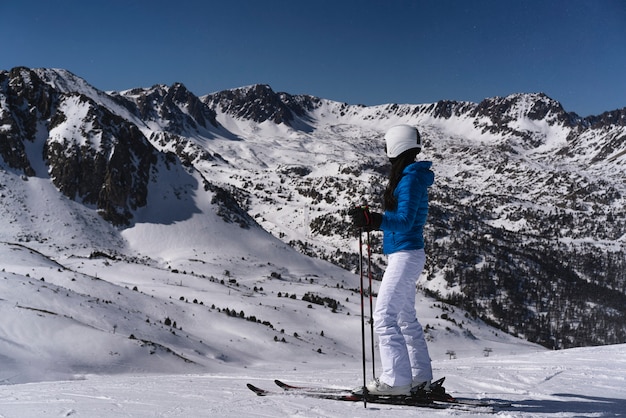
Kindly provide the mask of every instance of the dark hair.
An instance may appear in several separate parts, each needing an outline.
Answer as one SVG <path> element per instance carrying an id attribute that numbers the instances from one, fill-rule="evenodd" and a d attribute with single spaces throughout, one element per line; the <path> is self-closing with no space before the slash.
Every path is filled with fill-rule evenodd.
<path id="1" fill-rule="evenodd" d="M 403 175 L 403 172 L 406 167 L 414 162 L 417 155 L 421 150 L 420 148 L 413 148 L 405 151 L 396 158 L 390 158 L 392 165 L 389 176 L 389 180 L 383 196 L 384 210 L 395 210 L 397 206 L 397 200 L 394 195 L 394 192 Z"/>

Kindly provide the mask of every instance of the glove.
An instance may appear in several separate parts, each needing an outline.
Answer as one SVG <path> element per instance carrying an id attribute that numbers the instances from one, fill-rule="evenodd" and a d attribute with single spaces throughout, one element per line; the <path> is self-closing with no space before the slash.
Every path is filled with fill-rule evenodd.
<path id="1" fill-rule="evenodd" d="M 353 226 L 356 228 L 362 228 L 367 231 L 378 230 L 382 222 L 382 214 L 374 212 L 370 212 L 368 205 L 364 205 L 353 208 L 349 210 L 348 214 L 352 219 Z"/>

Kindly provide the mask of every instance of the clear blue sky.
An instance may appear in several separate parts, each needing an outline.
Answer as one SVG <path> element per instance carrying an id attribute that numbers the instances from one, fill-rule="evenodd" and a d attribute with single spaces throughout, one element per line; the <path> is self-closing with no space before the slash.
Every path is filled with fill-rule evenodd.
<path id="1" fill-rule="evenodd" d="M 275 91 L 311 95 L 353 104 L 428 103 L 442 99 L 480 101 L 484 98 L 519 93 L 543 92 L 562 103 L 566 110 L 585 116 L 626 107 L 626 0 L 212 0 L 0 0 L 0 70 L 8 70 L 16 66 L 66 68 L 101 90 L 118 90 L 181 82 L 197 95 L 258 83 L 269 84 Z"/>

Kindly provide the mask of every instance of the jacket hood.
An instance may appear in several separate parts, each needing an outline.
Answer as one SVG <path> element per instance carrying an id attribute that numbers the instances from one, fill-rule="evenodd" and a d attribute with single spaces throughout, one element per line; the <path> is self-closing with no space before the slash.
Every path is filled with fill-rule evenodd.
<path id="1" fill-rule="evenodd" d="M 429 187 L 434 183 L 434 173 L 430 169 L 432 165 L 432 161 L 418 161 L 407 166 L 403 171 L 403 175 L 413 175 L 419 178 L 422 183 Z"/>

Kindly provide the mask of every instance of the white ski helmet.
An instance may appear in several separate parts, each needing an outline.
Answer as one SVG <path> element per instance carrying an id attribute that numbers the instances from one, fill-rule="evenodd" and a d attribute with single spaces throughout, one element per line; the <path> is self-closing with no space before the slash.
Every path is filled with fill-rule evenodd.
<path id="1" fill-rule="evenodd" d="M 404 152 L 410 149 L 417 148 L 419 153 L 421 150 L 421 138 L 416 127 L 404 124 L 391 127 L 386 133 L 384 137 L 386 144 L 385 148 L 388 158 L 395 158 Z"/>

